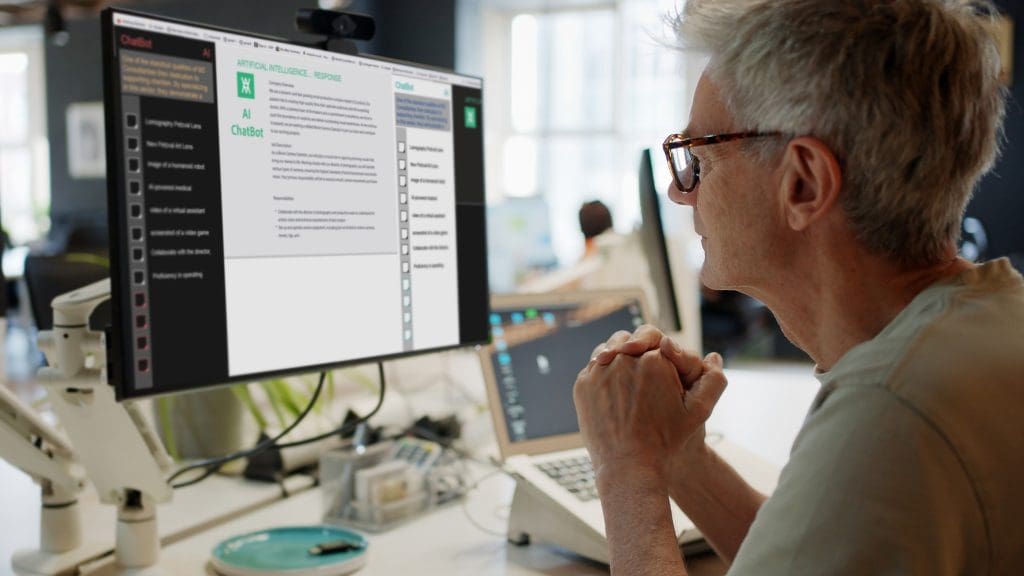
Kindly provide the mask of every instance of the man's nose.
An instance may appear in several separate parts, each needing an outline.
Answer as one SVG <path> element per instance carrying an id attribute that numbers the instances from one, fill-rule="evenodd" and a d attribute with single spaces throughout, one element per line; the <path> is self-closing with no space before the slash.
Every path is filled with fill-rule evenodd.
<path id="1" fill-rule="evenodd" d="M 680 190 L 678 188 L 674 182 L 669 186 L 668 193 L 669 199 L 675 203 L 691 206 L 695 205 L 696 189 L 689 193 L 684 193 Z"/>

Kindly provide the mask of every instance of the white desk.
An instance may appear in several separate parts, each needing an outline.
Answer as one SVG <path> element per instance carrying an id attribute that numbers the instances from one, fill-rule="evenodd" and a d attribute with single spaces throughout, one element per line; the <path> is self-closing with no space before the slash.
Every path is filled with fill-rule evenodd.
<path id="1" fill-rule="evenodd" d="M 462 502 L 458 502 L 424 515 L 388 532 L 367 535 L 370 542 L 367 565 L 359 571 L 359 575 L 495 575 L 518 576 L 552 574 L 563 576 L 606 575 L 608 567 L 547 546 L 533 545 L 521 547 L 507 544 L 504 535 L 487 533 L 469 520 L 467 514 L 486 529 L 504 532 L 503 514 L 512 498 L 513 481 L 503 474 L 486 480 Z M 321 507 L 320 490 L 312 490 L 274 504 L 253 514 L 197 535 L 164 549 L 165 566 L 176 574 L 217 574 L 209 564 L 210 551 L 221 541 L 250 531 L 281 526 L 318 524 Z M 690 562 L 690 576 L 699 576 L 724 573 L 724 567 L 718 559 L 712 556 Z"/>
<path id="2" fill-rule="evenodd" d="M 368 563 L 359 574 L 402 575 L 438 574 L 454 575 L 558 573 L 567 575 L 606 574 L 607 568 L 598 564 L 592 564 L 541 546 L 516 547 L 507 545 L 504 536 L 487 533 L 473 525 L 466 517 L 467 513 L 490 530 L 503 531 L 504 525 L 501 514 L 511 500 L 513 482 L 505 476 L 494 476 L 483 483 L 462 502 L 457 502 L 414 519 L 408 523 L 384 533 L 367 535 L 370 542 Z M 215 574 L 207 565 L 211 550 L 222 540 L 254 530 L 270 527 L 319 523 L 321 506 L 319 489 L 306 492 L 171 546 L 164 551 L 165 565 L 177 574 Z"/>
<path id="3" fill-rule="evenodd" d="M 157 522 L 161 541 L 164 546 L 190 537 L 208 527 L 262 508 L 285 497 L 281 487 L 267 483 L 247 481 L 236 478 L 215 476 L 195 486 L 176 491 L 172 502 L 158 507 Z M 0 571 L 0 575 L 12 574 L 11 558 L 16 550 L 38 548 L 41 505 L 39 487 L 18 470 L 0 459 Z M 113 551 L 116 523 L 116 509 L 111 505 L 100 504 L 96 492 L 90 489 L 80 496 L 79 502 L 83 541 L 91 557 L 98 557 Z M 311 491 L 312 479 L 307 476 L 293 476 L 285 485 L 288 493 Z"/>
<path id="4" fill-rule="evenodd" d="M 368 564 L 359 574 L 496 574 L 505 575 L 556 574 L 561 575 L 606 574 L 608 568 L 542 545 L 519 548 L 506 544 L 504 536 L 490 534 L 474 526 L 466 516 L 466 512 L 491 531 L 504 532 L 504 518 L 512 495 L 513 481 L 498 474 L 484 481 L 466 500 L 432 512 L 386 533 L 368 535 L 371 545 Z M 779 372 L 728 370 L 729 385 L 709 423 L 708 431 L 719 432 L 781 467 L 818 386 L 807 366 Z M 321 507 L 319 490 L 310 490 L 270 504 L 248 514 L 166 545 L 162 553 L 163 564 L 175 574 L 208 574 L 209 551 L 221 540 L 251 531 L 276 526 L 319 523 Z M 0 468 L 0 551 L 5 555 L 0 574 L 8 569 L 11 550 L 36 544 L 36 530 L 26 533 L 25 518 L 32 519 L 38 527 L 38 492 L 24 477 L 14 488 L 19 502 L 7 502 L 9 477 Z M 219 491 L 227 498 L 238 489 L 235 479 L 217 478 L 202 491 L 210 497 Z M 721 563 L 712 558 L 689 565 L 693 575 L 722 573 Z M 176 496 L 175 508 L 187 515 L 189 506 L 206 506 L 198 501 L 187 502 L 187 490 Z M 479 434 L 493 433 L 488 421 L 465 426 Z M 173 515 L 161 508 L 160 519 L 169 524 Z M 12 516 L 5 507 L 12 503 L 20 511 Z M 112 519 L 101 531 L 109 535 L 113 526 Z M 475 470 L 478 475 L 489 471 L 482 467 Z"/>

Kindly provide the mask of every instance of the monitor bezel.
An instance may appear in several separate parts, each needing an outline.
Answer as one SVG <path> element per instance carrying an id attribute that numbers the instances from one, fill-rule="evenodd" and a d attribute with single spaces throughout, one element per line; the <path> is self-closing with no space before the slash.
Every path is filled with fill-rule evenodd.
<path id="1" fill-rule="evenodd" d="M 107 333 L 107 380 L 114 388 L 117 401 L 151 398 L 178 393 L 213 389 L 236 384 L 312 373 L 421 355 L 482 346 L 490 341 L 489 330 L 479 339 L 470 339 L 451 345 L 348 360 L 226 377 L 224 381 L 186 388 L 137 390 L 133 388 L 134 374 L 129 363 L 124 361 L 128 356 L 125 351 L 131 349 L 131 315 L 125 313 L 125 306 L 130 307 L 129 278 L 123 272 L 123 247 L 127 241 L 121 230 L 125 217 L 122 199 L 125 192 L 123 178 L 116 176 L 122 173 L 123 155 L 118 154 L 117 144 L 123 135 L 119 119 L 119 106 L 116 101 L 114 15 L 121 14 L 293 45 L 305 49 L 328 53 L 332 52 L 294 40 L 121 8 L 107 7 L 101 13 L 101 33 L 107 173 L 107 204 L 111 284 L 111 328 Z M 483 92 L 482 77 L 459 73 L 447 68 L 361 53 L 347 56 L 404 65 L 420 69 L 441 72 L 480 82 L 481 96 Z M 484 248 L 483 270 L 477 271 L 487 278 L 486 237 L 486 221 L 485 217 L 482 240 Z M 485 296 L 484 325 L 490 312 L 490 293 Z M 486 144 L 481 134 L 481 147 Z"/>

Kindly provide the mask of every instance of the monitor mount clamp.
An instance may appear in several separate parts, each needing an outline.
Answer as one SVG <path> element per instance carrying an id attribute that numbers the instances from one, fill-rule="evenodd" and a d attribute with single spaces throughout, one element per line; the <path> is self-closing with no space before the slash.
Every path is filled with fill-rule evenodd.
<path id="1" fill-rule="evenodd" d="M 77 462 L 71 445 L 61 433 L 39 417 L 33 409 L 19 400 L 12 392 L 0 384 L 0 456 L 32 478 L 41 487 L 41 503 L 39 549 L 16 551 L 10 561 L 16 575 L 47 576 L 66 573 L 82 562 L 92 558 L 93 545 L 83 545 L 80 507 L 77 499 L 86 486 L 84 474 Z"/>
<path id="2" fill-rule="evenodd" d="M 39 334 L 39 344 L 46 356 L 49 366 L 39 370 L 40 379 L 46 386 L 54 408 L 102 502 L 117 506 L 118 514 L 115 544 L 116 573 L 125 576 L 161 575 L 166 573 L 158 564 L 160 546 L 156 518 L 156 504 L 167 502 L 173 497 L 171 488 L 165 479 L 172 463 L 157 435 L 136 404 L 129 402 L 118 403 L 107 380 L 105 335 L 89 330 L 88 319 L 98 306 L 110 298 L 110 279 L 105 279 L 53 299 L 54 328 Z"/>

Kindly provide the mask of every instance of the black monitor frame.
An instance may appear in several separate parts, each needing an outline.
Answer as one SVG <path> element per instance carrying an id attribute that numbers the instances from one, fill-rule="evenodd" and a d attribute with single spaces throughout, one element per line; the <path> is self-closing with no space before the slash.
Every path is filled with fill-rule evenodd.
<path id="1" fill-rule="evenodd" d="M 459 344 L 395 353 L 223 378 L 200 385 L 139 390 L 134 388 L 132 325 L 130 280 L 126 264 L 128 231 L 124 225 L 127 210 L 125 198 L 124 157 L 119 145 L 122 141 L 121 106 L 116 97 L 120 94 L 114 34 L 114 14 L 121 14 L 293 45 L 311 51 L 325 51 L 293 40 L 118 8 L 106 8 L 101 13 L 103 73 L 107 156 L 108 224 L 110 243 L 111 300 L 112 322 L 107 334 L 107 362 L 108 382 L 115 387 L 117 401 L 203 389 L 232 384 L 320 371 L 486 344 L 490 339 L 488 321 L 490 311 L 487 263 L 485 198 L 483 172 L 483 146 L 484 110 L 478 109 L 477 125 L 481 138 L 479 192 L 469 199 L 456 196 L 456 261 L 459 291 Z M 354 57 L 409 66 L 483 80 L 479 77 L 458 73 L 449 69 L 384 57 L 361 54 Z"/>
<path id="2" fill-rule="evenodd" d="M 679 332 L 683 329 L 668 251 L 668 247 L 662 220 L 659 197 L 654 179 L 651 153 L 650 149 L 644 149 L 641 154 L 638 173 L 638 185 L 642 224 L 639 230 L 641 244 L 648 263 L 649 275 L 655 287 L 658 301 L 658 314 L 657 323 L 661 329 L 670 332 Z"/>

